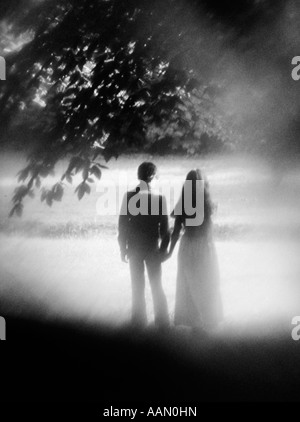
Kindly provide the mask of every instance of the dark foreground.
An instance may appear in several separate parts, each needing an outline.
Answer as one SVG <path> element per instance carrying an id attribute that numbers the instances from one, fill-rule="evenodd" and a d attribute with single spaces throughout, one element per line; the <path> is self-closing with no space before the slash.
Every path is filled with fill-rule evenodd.
<path id="1" fill-rule="evenodd" d="M 253 401 L 300 401 L 300 345 L 289 338 L 247 339 L 212 338 L 204 339 L 199 335 L 172 330 L 162 333 L 152 330 L 142 333 L 125 328 L 121 329 L 113 329 L 85 326 L 78 322 L 74 324 L 68 323 L 40 322 L 33 319 L 20 319 L 7 316 L 7 341 L 2 343 L 2 401 L 43 402 L 97 402 L 109 406 L 118 403 L 176 404 L 185 403 Z"/>

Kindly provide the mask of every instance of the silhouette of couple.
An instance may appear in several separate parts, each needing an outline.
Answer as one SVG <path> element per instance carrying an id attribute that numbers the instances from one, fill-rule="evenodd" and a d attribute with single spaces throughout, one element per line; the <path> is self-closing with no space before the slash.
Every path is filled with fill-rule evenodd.
<path id="1" fill-rule="evenodd" d="M 138 169 L 139 186 L 124 195 L 119 218 L 119 234 L 118 238 L 123 262 L 129 262 L 132 287 L 132 324 L 137 327 L 146 327 L 147 321 L 145 295 L 145 268 L 146 266 L 152 293 L 155 318 L 155 325 L 161 328 L 169 327 L 170 323 L 167 302 L 162 286 L 162 263 L 171 256 L 182 231 L 179 248 L 178 257 L 175 310 L 174 315 L 174 324 L 187 326 L 202 330 L 209 330 L 215 327 L 222 318 L 222 306 L 219 288 L 219 278 L 217 258 L 212 236 L 212 223 L 211 218 L 213 207 L 210 198 L 207 180 L 198 169 L 189 171 L 183 186 L 181 196 L 175 208 L 171 215 L 175 220 L 173 231 L 170 235 L 166 201 L 165 197 L 154 192 L 151 188 L 151 184 L 157 173 L 157 167 L 152 162 L 143 162 Z M 188 225 L 187 221 L 192 217 L 186 214 L 184 201 L 191 201 L 193 207 L 197 201 L 197 181 L 202 181 L 204 188 L 203 194 L 204 218 L 199 225 Z M 185 185 L 188 181 L 192 185 L 191 194 L 185 198 Z"/>

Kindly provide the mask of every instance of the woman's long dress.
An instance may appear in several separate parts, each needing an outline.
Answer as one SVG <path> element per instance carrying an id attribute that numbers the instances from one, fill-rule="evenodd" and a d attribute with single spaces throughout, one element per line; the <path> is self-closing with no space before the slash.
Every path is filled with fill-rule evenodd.
<path id="1" fill-rule="evenodd" d="M 177 284 L 174 321 L 175 325 L 184 325 L 202 328 L 208 330 L 216 327 L 223 317 L 222 304 L 219 286 L 219 276 L 218 263 L 212 235 L 212 226 L 210 218 L 203 225 L 196 227 L 185 227 L 180 241 L 178 257 Z M 183 225 L 179 217 L 175 219 L 174 237 L 178 235 Z"/>

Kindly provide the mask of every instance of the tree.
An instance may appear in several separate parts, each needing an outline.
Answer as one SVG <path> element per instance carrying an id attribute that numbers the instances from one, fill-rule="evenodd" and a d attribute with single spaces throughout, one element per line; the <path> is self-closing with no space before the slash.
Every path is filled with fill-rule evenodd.
<path id="1" fill-rule="evenodd" d="M 189 150 L 192 140 L 192 151 L 203 135 L 226 142 L 234 138 L 231 116 L 224 114 L 224 100 L 229 81 L 225 47 L 238 40 L 241 47 L 252 39 L 255 26 L 262 18 L 272 20 L 274 15 L 270 13 L 270 4 L 280 7 L 283 2 L 278 0 L 272 2 L 251 0 L 224 2 L 201 0 L 79 0 L 31 0 L 19 2 L 4 2 L 2 22 L 13 24 L 7 26 L 10 37 L 14 39 L 21 38 L 18 48 L 9 48 L 6 56 L 9 73 L 6 84 L 1 86 L 0 109 L 3 143 L 13 131 L 25 134 L 29 165 L 19 173 L 19 181 L 23 183 L 15 192 L 12 213 L 21 214 L 23 197 L 34 194 L 34 188 L 40 188 L 42 179 L 52 173 L 58 160 L 69 157 L 69 165 L 59 181 L 50 190 L 42 190 L 41 199 L 50 204 L 62 198 L 64 182 L 71 182 L 75 173 L 82 172 L 82 182 L 76 188 L 79 199 L 89 192 L 93 177 L 100 178 L 104 160 L 119 156 L 130 148 L 144 148 L 162 139 L 172 138 L 172 147 Z"/>

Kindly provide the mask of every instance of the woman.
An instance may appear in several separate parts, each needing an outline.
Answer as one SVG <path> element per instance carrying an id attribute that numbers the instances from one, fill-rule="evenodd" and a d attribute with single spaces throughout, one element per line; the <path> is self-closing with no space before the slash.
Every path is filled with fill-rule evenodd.
<path id="1" fill-rule="evenodd" d="M 171 215 L 175 220 L 174 230 L 172 234 L 170 250 L 168 255 L 171 256 L 182 230 L 184 231 L 180 241 L 178 257 L 177 282 L 174 322 L 176 325 L 184 325 L 199 329 L 209 330 L 215 327 L 220 321 L 222 317 L 222 306 L 219 288 L 219 274 L 216 254 L 212 236 L 212 222 L 211 218 L 213 210 L 213 206 L 210 199 L 208 183 L 198 168 L 189 172 L 182 190 L 181 198 L 175 208 Z M 193 218 L 193 215 L 187 215 L 186 210 L 191 210 L 191 205 L 195 210 L 195 206 L 199 201 L 199 194 L 202 201 L 204 196 L 204 217 L 203 222 L 197 225 L 189 225 L 189 219 Z M 204 183 L 204 195 L 203 194 L 203 189 L 199 191 L 199 185 L 203 186 Z M 202 181 L 202 185 L 199 183 L 196 181 Z"/>

